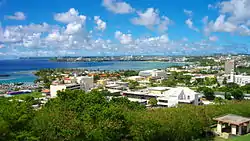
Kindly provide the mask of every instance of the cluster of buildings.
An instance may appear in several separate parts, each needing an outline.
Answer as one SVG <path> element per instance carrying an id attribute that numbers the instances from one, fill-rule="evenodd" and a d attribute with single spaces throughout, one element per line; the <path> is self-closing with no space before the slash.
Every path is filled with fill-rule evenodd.
<path id="1" fill-rule="evenodd" d="M 168 73 L 164 70 L 160 70 L 155 69 L 151 70 L 145 70 L 139 72 L 138 76 L 133 76 L 125 78 L 127 81 L 103 79 L 98 80 L 95 84 L 92 76 L 76 76 L 69 78 L 65 79 L 64 84 L 54 82 L 50 87 L 50 94 L 51 98 L 56 97 L 58 91 L 60 91 L 68 89 L 72 90 L 77 89 L 81 89 L 85 91 L 89 91 L 95 88 L 102 88 L 108 90 L 113 96 L 118 97 L 127 97 L 131 101 L 138 102 L 142 104 L 148 105 L 151 98 L 157 99 L 157 106 L 164 107 L 173 107 L 180 103 L 192 104 L 199 105 L 200 103 L 200 98 L 199 94 L 187 87 L 174 87 L 176 88 L 168 87 L 148 87 L 148 82 L 149 84 L 151 79 L 158 81 L 162 80 L 167 79 Z M 146 86 L 141 89 L 135 90 L 129 90 L 129 81 L 136 81 L 142 86 Z"/>

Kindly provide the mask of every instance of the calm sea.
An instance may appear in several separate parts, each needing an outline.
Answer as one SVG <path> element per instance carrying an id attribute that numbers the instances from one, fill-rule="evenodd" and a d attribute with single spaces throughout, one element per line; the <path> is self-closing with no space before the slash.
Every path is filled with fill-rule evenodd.
<path id="1" fill-rule="evenodd" d="M 36 78 L 32 73 L 33 71 L 46 68 L 79 68 L 93 70 L 122 70 L 120 69 L 127 70 L 129 69 L 134 70 L 138 70 L 155 69 L 162 68 L 160 69 L 166 68 L 173 65 L 184 65 L 184 63 L 180 63 L 158 62 L 154 62 L 132 61 L 120 61 L 98 62 L 54 62 L 46 60 L 39 60 L 30 59 L 21 60 L 23 59 L 19 59 L 15 60 L 0 60 L 0 74 L 8 74 L 11 76 L 7 77 L 0 77 L 0 83 L 8 83 L 19 82 L 32 83 Z"/>

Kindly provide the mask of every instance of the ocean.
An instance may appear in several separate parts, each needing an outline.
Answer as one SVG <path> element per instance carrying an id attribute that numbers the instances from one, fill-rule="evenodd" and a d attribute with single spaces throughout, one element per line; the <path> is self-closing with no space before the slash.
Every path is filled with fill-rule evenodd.
<path id="1" fill-rule="evenodd" d="M 13 83 L 18 82 L 29 83 L 33 83 L 33 81 L 37 78 L 31 73 L 34 71 L 46 68 L 76 68 L 94 70 L 111 70 L 109 71 L 116 70 L 129 70 L 127 69 L 136 70 L 157 69 L 163 69 L 174 65 L 178 65 L 181 66 L 186 64 L 184 63 L 180 63 L 160 62 L 156 62 L 134 61 L 117 61 L 95 62 L 55 62 L 47 60 L 27 59 L 17 59 L 15 60 L 0 60 L 0 74 L 8 74 L 11 76 L 7 77 L 0 77 L 0 83 Z"/>

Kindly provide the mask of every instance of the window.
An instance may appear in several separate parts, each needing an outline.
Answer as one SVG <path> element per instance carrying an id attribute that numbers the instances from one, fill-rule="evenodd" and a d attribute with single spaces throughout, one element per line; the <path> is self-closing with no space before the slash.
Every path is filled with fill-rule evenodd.
<path id="1" fill-rule="evenodd" d="M 168 103 L 168 100 L 158 100 L 158 102 L 167 103 Z"/>
<path id="2" fill-rule="evenodd" d="M 187 98 L 189 101 L 190 97 L 190 96 L 188 96 Z"/>

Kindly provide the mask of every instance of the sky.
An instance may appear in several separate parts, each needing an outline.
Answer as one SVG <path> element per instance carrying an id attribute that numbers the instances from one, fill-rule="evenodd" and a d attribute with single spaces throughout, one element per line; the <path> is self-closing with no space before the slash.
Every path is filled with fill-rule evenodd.
<path id="1" fill-rule="evenodd" d="M 127 55 L 206 55 L 216 53 L 249 53 L 250 45 L 250 0 L 69 0 L 0 0 L 0 58 L 46 56 L 94 56 Z"/>

